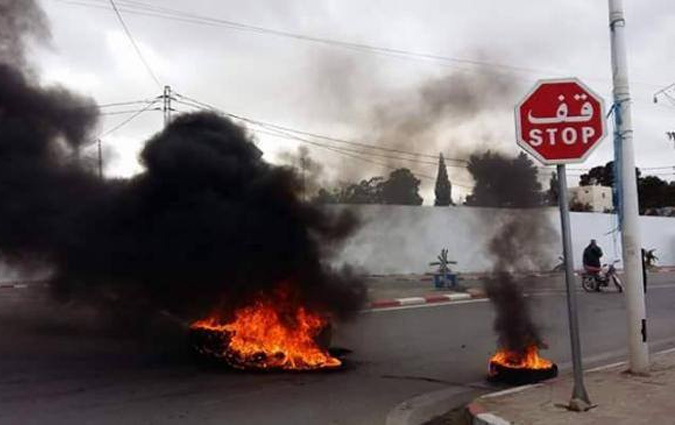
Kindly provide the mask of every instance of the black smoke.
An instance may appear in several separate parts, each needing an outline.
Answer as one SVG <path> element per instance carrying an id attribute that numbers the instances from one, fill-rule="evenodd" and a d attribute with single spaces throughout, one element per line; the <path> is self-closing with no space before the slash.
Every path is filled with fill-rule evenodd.
<path id="1" fill-rule="evenodd" d="M 91 303 L 139 320 L 162 311 L 189 321 L 219 311 L 226 315 L 258 294 L 289 284 L 301 301 L 325 313 L 340 315 L 358 308 L 363 297 L 363 286 L 346 270 L 334 270 L 327 264 L 331 254 L 359 224 L 349 213 L 330 214 L 300 200 L 301 178 L 290 168 L 268 164 L 245 129 L 227 119 L 207 112 L 178 116 L 169 126 L 148 141 L 140 156 L 146 170 L 130 179 L 103 180 L 80 159 L 82 150 L 92 141 L 98 113 L 94 102 L 59 88 L 43 88 L 22 68 L 25 37 L 33 33 L 31 24 L 17 24 L 0 32 L 4 51 L 21 58 L 16 64 L 5 60 L 0 66 L 0 256 L 14 264 L 47 264 L 52 271 L 52 287 L 60 300 Z M 3 21 L 40 24 L 42 20 L 32 21 L 29 16 L 42 16 L 33 1 L 2 1 Z"/>
<path id="2" fill-rule="evenodd" d="M 46 18 L 42 10 L 34 0 L 0 0 L 0 62 L 10 63 L 17 68 L 26 68 L 26 46 L 32 41 L 45 42 L 50 34 Z"/>
<path id="3" fill-rule="evenodd" d="M 487 280 L 485 286 L 487 295 L 495 307 L 496 313 L 494 328 L 498 336 L 498 345 L 512 352 L 523 354 L 528 346 L 544 347 L 539 328 L 532 318 L 529 299 L 523 293 L 524 286 L 521 281 L 523 274 L 533 270 L 538 270 L 548 259 L 542 247 L 553 242 L 555 234 L 544 211 L 521 211 L 506 219 L 489 243 L 488 250 L 495 260 L 492 277 Z"/>
<path id="4" fill-rule="evenodd" d="M 485 286 L 487 295 L 495 307 L 496 313 L 494 329 L 498 336 L 498 346 L 515 353 L 524 354 L 526 349 L 531 346 L 543 347 L 543 342 L 539 328 L 532 318 L 529 302 L 523 292 L 522 276 L 528 272 L 541 270 L 548 263 L 549 257 L 547 247 L 556 242 L 556 234 L 545 211 L 539 207 L 541 203 L 540 185 L 537 181 L 537 173 L 533 163 L 523 155 L 516 158 L 510 158 L 503 155 L 488 152 L 481 155 L 472 155 L 470 162 L 469 169 L 477 183 L 473 194 L 469 197 L 474 205 L 512 208 L 498 225 L 496 232 L 489 242 L 487 249 L 494 261 L 493 276 L 487 279 Z"/>

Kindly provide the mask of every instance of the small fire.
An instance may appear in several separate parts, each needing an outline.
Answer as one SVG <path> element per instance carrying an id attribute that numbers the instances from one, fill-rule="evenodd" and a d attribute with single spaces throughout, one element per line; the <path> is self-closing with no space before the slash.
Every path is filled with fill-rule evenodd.
<path id="1" fill-rule="evenodd" d="M 327 318 L 300 305 L 290 296 L 287 286 L 281 286 L 273 295 L 265 297 L 261 295 L 250 305 L 242 307 L 235 311 L 233 320 L 223 324 L 214 316 L 191 324 L 192 330 L 211 334 L 212 347 L 201 347 L 200 352 L 223 360 L 233 367 L 241 369 L 255 369 L 312 370 L 326 368 L 335 368 L 341 366 L 341 361 L 328 353 L 327 349 L 321 348 L 317 342 L 317 337 L 330 326 Z"/>
<path id="2" fill-rule="evenodd" d="M 492 366 L 494 363 L 512 369 L 548 369 L 554 366 L 552 362 L 539 356 L 538 350 L 537 346 L 533 345 L 528 347 L 527 346 L 525 353 L 523 354 L 503 349 L 498 350 L 496 354 L 490 359 L 491 368 L 490 373 L 494 373 Z"/>

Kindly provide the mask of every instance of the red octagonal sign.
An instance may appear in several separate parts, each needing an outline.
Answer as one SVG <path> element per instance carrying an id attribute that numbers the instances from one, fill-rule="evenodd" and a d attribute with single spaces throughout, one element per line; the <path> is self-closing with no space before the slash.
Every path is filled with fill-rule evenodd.
<path id="1" fill-rule="evenodd" d="M 570 79 L 540 80 L 515 110 L 517 135 L 517 142 L 524 149 L 547 165 L 555 164 L 583 162 L 606 134 L 603 99 L 576 78 Z"/>

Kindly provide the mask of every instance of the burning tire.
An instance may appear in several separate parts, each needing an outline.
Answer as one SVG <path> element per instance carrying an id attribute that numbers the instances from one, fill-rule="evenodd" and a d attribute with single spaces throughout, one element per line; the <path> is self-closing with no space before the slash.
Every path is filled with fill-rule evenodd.
<path id="1" fill-rule="evenodd" d="M 556 364 L 552 364 L 550 367 L 541 369 L 521 368 L 513 368 L 502 364 L 490 362 L 488 380 L 492 382 L 501 382 L 510 385 L 522 385 L 534 383 L 556 377 L 558 373 L 558 368 Z"/>
<path id="2" fill-rule="evenodd" d="M 526 348 L 524 353 L 520 353 L 501 349 L 490 359 L 489 365 L 488 380 L 492 382 L 500 382 L 511 385 L 520 385 L 529 384 L 556 377 L 558 373 L 558 368 L 556 364 L 539 356 L 537 346 L 531 346 Z"/>
<path id="3" fill-rule="evenodd" d="M 189 341 L 194 353 L 201 359 L 213 363 L 223 363 L 237 369 L 248 370 L 279 370 L 304 371 L 339 368 L 342 364 L 341 360 L 331 354 L 328 349 L 331 336 L 331 327 L 328 318 L 294 302 L 282 288 L 274 294 L 259 298 L 250 305 L 242 307 L 235 311 L 232 319 L 223 323 L 216 316 L 193 323 L 190 328 Z"/>

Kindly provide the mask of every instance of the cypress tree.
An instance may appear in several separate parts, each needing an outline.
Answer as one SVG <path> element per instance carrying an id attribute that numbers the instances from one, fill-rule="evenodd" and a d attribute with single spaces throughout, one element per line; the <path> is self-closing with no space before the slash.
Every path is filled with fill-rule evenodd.
<path id="1" fill-rule="evenodd" d="M 437 177 L 435 187 L 435 206 L 448 206 L 453 204 L 451 196 L 451 184 L 448 177 L 447 170 L 444 160 L 443 154 L 439 154 L 439 161 Z"/>

